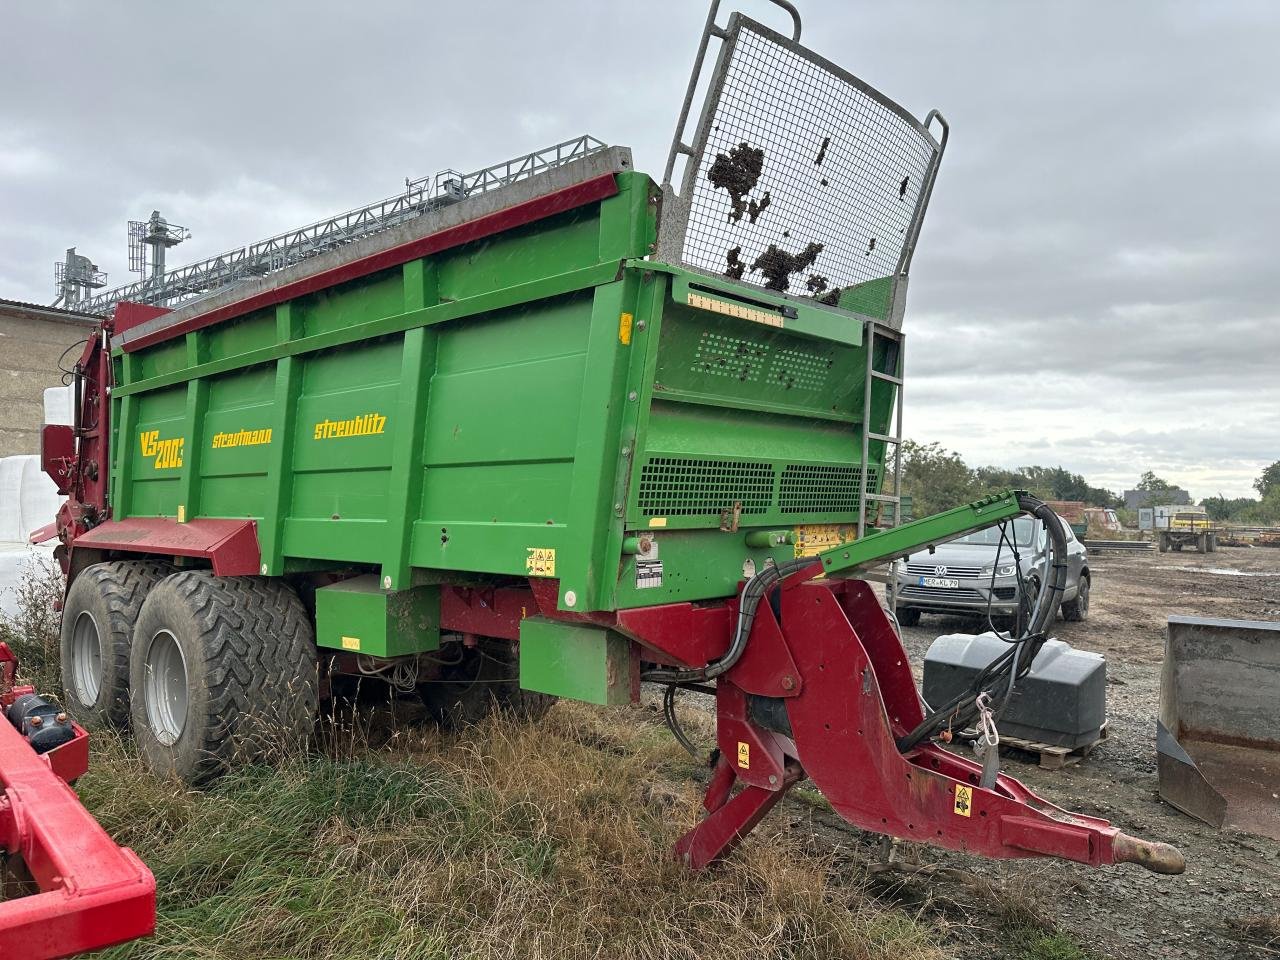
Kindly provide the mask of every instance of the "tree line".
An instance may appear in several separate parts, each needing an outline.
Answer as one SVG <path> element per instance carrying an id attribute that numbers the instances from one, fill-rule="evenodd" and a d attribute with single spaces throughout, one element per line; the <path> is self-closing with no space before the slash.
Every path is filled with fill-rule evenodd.
<path id="1" fill-rule="evenodd" d="M 908 440 L 903 443 L 903 493 L 911 496 L 913 513 L 919 517 L 955 507 L 991 493 L 1012 488 L 1026 490 L 1043 499 L 1079 501 L 1095 507 L 1123 508 L 1123 499 L 1113 491 L 1088 484 L 1084 477 L 1059 466 L 1030 466 L 1011 469 L 993 466 L 969 467 L 958 453 L 946 449 L 936 442 L 924 444 Z M 1227 498 L 1220 496 L 1207 497 L 1201 501 L 1210 517 L 1220 521 L 1262 525 L 1280 524 L 1280 463 L 1280 459 L 1266 468 L 1253 484 L 1260 497 Z M 1150 493 L 1147 504 L 1153 506 L 1173 503 L 1180 488 L 1149 471 L 1144 473 L 1135 488 Z M 1128 523 L 1136 523 L 1136 515 L 1121 517 Z"/>
<path id="2" fill-rule="evenodd" d="M 1120 507 L 1124 501 L 1113 491 L 1089 485 L 1084 477 L 1058 466 L 1030 466 L 1011 469 L 994 466 L 969 467 L 957 452 L 947 450 L 936 442 L 924 444 L 906 439 L 903 444 L 903 492 L 911 496 L 914 515 L 919 517 L 955 507 L 991 493 L 1012 488 L 1025 490 L 1043 499 L 1077 501 L 1099 507 Z"/>
<path id="3" fill-rule="evenodd" d="M 1202 502 L 1209 516 L 1216 520 L 1252 525 L 1267 525 L 1280 524 L 1280 459 L 1267 467 L 1253 484 L 1260 497 L 1225 498 L 1221 496 L 1207 497 Z"/>

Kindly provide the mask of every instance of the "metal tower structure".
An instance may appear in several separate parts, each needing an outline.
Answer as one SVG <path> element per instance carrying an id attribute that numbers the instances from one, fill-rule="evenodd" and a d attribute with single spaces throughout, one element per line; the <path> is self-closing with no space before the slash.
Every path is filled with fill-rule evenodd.
<path id="1" fill-rule="evenodd" d="M 138 274 L 143 279 L 164 277 L 166 254 L 168 249 L 190 238 L 191 234 L 188 228 L 168 223 L 157 211 L 153 211 L 148 221 L 128 221 L 128 250 L 130 271 Z"/>
<path id="2" fill-rule="evenodd" d="M 69 309 L 92 313 L 97 311 L 84 305 L 93 290 L 105 287 L 107 280 L 107 274 L 101 270 L 85 256 L 77 254 L 75 248 L 67 248 L 65 259 L 54 264 L 55 298 L 53 305 L 63 304 Z"/>
<path id="3" fill-rule="evenodd" d="M 183 230 L 168 224 L 155 212 L 149 221 L 130 223 L 130 266 L 142 263 L 144 245 L 152 245 L 152 269 L 138 281 L 66 304 L 70 309 L 97 314 L 109 314 L 116 303 L 124 301 L 163 305 L 187 301 L 281 269 L 476 194 L 480 194 L 606 150 L 608 144 L 586 135 L 465 174 L 450 169 L 419 180 L 407 180 L 403 193 L 184 267 L 164 271 L 164 250 L 181 240 L 164 231 Z M 135 223 L 138 237 L 135 257 Z M 158 230 L 150 240 L 153 224 Z M 157 253 L 160 270 L 154 267 Z"/>

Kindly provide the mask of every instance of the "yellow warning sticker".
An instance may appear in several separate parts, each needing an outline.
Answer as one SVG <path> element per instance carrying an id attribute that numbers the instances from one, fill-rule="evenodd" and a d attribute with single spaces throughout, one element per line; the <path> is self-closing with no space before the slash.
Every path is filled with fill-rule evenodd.
<path id="1" fill-rule="evenodd" d="M 543 548 L 529 547 L 526 562 L 526 572 L 532 576 L 552 577 L 556 575 L 556 550 L 552 548 Z"/>
<path id="2" fill-rule="evenodd" d="M 651 528 L 661 528 L 667 526 L 667 517 L 653 517 L 649 519 L 648 526 Z"/>
<path id="3" fill-rule="evenodd" d="M 342 636 L 341 639 L 342 648 L 348 650 L 353 650 L 357 651 L 361 649 L 361 642 L 359 638 L 347 636 Z"/>
<path id="4" fill-rule="evenodd" d="M 811 524 L 794 527 L 795 537 L 795 556 L 799 558 L 815 556 L 824 551 L 856 539 L 856 526 L 848 524 Z"/>
<path id="5" fill-rule="evenodd" d="M 954 807 L 954 814 L 970 818 L 972 811 L 972 788 L 962 784 L 956 784 L 955 790 Z"/>
<path id="6" fill-rule="evenodd" d="M 622 345 L 630 345 L 632 338 L 633 314 L 626 312 L 620 314 L 619 333 L 619 340 Z"/>
<path id="7" fill-rule="evenodd" d="M 739 741 L 737 747 L 737 763 L 740 768 L 746 770 L 750 768 L 750 746 L 748 742 Z"/>
<path id="8" fill-rule="evenodd" d="M 184 523 L 186 519 L 185 510 L 185 505 L 179 503 L 177 510 L 177 523 Z"/>

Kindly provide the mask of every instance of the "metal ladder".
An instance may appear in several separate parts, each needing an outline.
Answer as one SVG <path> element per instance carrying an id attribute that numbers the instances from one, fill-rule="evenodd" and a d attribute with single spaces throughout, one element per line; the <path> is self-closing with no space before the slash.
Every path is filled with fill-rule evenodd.
<path id="1" fill-rule="evenodd" d="M 891 505 L 890 527 L 897 527 L 902 521 L 901 471 L 902 465 L 904 339 L 901 331 L 873 321 L 866 323 L 866 362 L 863 403 L 861 458 L 857 536 L 860 540 L 867 530 L 869 513 L 874 505 L 877 515 L 883 511 L 882 503 Z M 892 433 L 884 435 L 870 430 L 873 385 L 877 381 L 891 383 L 896 387 Z M 881 481 L 878 491 L 872 493 L 869 460 L 871 442 L 883 442 L 886 446 L 884 464 L 886 471 L 892 458 L 892 484 Z M 894 373 L 883 372 L 875 368 L 876 347 L 883 341 L 890 341 L 889 364 Z M 887 589 L 886 599 L 892 611 L 896 600 L 896 578 L 894 568 L 891 564 L 884 578 Z"/>

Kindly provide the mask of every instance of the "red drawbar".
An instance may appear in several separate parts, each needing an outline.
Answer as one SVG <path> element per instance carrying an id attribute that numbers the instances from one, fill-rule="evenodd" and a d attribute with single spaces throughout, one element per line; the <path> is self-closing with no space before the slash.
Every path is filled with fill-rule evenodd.
<path id="1" fill-rule="evenodd" d="M 211 562 L 214 573 L 219 576 L 250 576 L 259 574 L 261 559 L 255 521 L 228 519 L 196 519 L 183 523 L 160 517 L 139 517 L 105 522 L 76 538 L 72 546 L 81 548 L 208 558 Z"/>
<path id="2" fill-rule="evenodd" d="M 124 351 L 129 353 L 219 322 L 311 293 L 453 247 L 480 239 L 615 195 L 618 189 L 614 174 L 604 175 L 458 225 L 396 247 L 361 258 L 190 318 L 174 325 L 133 339 L 123 345 Z"/>

